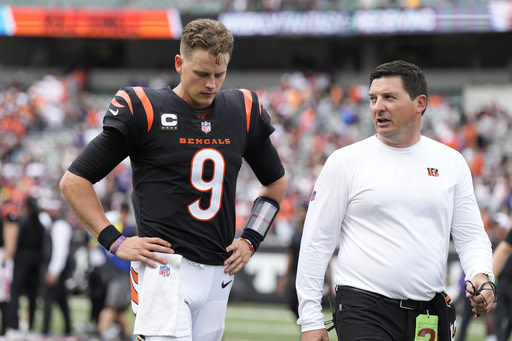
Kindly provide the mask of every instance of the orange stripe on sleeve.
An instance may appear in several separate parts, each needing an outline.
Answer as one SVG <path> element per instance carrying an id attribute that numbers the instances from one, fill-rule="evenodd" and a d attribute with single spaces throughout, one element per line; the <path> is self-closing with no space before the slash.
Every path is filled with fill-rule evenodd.
<path id="1" fill-rule="evenodd" d="M 249 90 L 245 89 L 240 89 L 242 92 L 244 96 L 246 113 L 247 128 L 247 132 L 249 132 L 250 123 L 252 104 L 252 96 Z"/>
<path id="2" fill-rule="evenodd" d="M 133 109 L 130 97 L 129 96 L 124 90 L 120 90 L 114 95 L 117 96 L 122 97 L 127 103 L 129 107 L 132 114 L 133 116 Z M 112 103 L 115 105 L 113 102 Z"/>
<path id="3" fill-rule="evenodd" d="M 145 111 L 147 117 L 148 123 L 148 131 L 150 130 L 153 123 L 153 119 L 154 115 L 153 110 L 151 103 L 146 94 L 142 88 L 143 87 L 134 87 L 133 89 L 141 101 Z"/>
<path id="4" fill-rule="evenodd" d="M 114 98 L 111 102 L 114 106 L 120 108 L 124 108 L 125 106 L 121 104 Z"/>

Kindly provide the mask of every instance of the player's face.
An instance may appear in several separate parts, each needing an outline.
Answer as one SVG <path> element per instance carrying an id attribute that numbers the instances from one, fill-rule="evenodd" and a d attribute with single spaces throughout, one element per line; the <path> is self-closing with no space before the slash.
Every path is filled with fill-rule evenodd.
<path id="1" fill-rule="evenodd" d="M 202 109 L 211 105 L 216 95 L 220 90 L 225 79 L 229 60 L 229 54 L 222 54 L 217 64 L 215 57 L 213 57 L 205 50 L 200 49 L 192 52 L 190 56 L 186 56 L 177 55 L 175 59 L 175 66 L 177 71 L 181 76 L 181 82 L 174 91 L 190 105 L 193 109 Z"/>
<path id="2" fill-rule="evenodd" d="M 410 146 L 418 142 L 420 137 L 421 117 L 421 113 L 425 109 L 426 101 L 426 95 L 420 95 L 413 100 L 403 87 L 402 79 L 398 76 L 393 76 L 374 79 L 369 90 L 370 110 L 373 122 L 377 132 L 377 137 L 386 144 L 396 147 L 405 147 Z"/>

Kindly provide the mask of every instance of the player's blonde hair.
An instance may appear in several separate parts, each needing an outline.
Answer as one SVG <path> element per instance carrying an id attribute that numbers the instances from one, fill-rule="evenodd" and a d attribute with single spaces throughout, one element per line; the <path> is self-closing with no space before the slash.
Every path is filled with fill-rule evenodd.
<path id="1" fill-rule="evenodd" d="M 230 60 L 234 45 L 234 39 L 230 30 L 226 28 L 224 24 L 216 20 L 210 19 L 197 19 L 187 24 L 183 30 L 180 45 L 180 54 L 185 57 L 189 57 L 194 50 L 199 49 L 206 50 L 216 61 L 219 65 L 221 56 L 227 53 Z"/>

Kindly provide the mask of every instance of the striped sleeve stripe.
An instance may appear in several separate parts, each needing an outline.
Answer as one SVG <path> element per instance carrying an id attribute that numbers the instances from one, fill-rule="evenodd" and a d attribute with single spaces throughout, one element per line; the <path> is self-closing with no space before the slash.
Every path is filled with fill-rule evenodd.
<path id="1" fill-rule="evenodd" d="M 249 132 L 250 122 L 252 107 L 253 100 L 252 99 L 252 95 L 250 91 L 246 89 L 240 89 L 242 92 L 244 96 L 245 104 L 246 116 L 247 132 Z"/>
<path id="2" fill-rule="evenodd" d="M 144 91 L 141 87 L 132 87 L 135 93 L 141 102 L 143 106 L 144 110 L 146 114 L 148 125 L 148 132 L 151 128 L 153 123 L 154 113 L 153 108 L 149 99 Z M 130 97 L 127 92 L 123 90 L 119 90 L 115 95 L 115 97 L 120 97 L 124 99 L 128 105 L 130 109 L 131 114 L 133 115 L 133 106 Z M 114 98 L 111 103 L 117 107 L 125 107 L 121 104 Z"/>
<path id="3" fill-rule="evenodd" d="M 118 96 L 124 99 L 128 105 L 133 116 L 133 109 L 130 97 L 129 96 L 124 90 L 119 90 L 115 95 L 116 98 Z M 122 105 L 116 105 L 116 103 L 119 104 L 115 98 L 114 98 L 112 102 L 112 104 L 116 106 L 123 107 Z"/>
<path id="4" fill-rule="evenodd" d="M 153 123 L 153 121 L 154 115 L 152 106 L 150 101 L 146 94 L 142 88 L 143 87 L 133 87 L 134 90 L 139 99 L 140 99 L 145 111 L 148 123 L 148 131 L 150 130 Z"/>

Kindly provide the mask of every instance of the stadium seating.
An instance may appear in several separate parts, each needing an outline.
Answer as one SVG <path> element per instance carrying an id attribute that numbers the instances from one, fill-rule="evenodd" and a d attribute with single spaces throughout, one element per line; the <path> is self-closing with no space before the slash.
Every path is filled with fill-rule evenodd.
<path id="1" fill-rule="evenodd" d="M 210 13 L 218 13 L 222 11 L 252 11 L 275 10 L 332 10 L 351 11 L 359 9 L 388 8 L 432 7 L 449 4 L 462 4 L 485 3 L 489 1 L 483 0 L 455 0 L 451 1 L 443 0 L 365 0 L 361 1 L 357 0 L 284 0 L 269 2 L 272 5 L 267 5 L 265 1 L 259 0 L 190 0 L 186 1 L 174 0 L 76 0 L 17 0 L 14 5 L 19 6 L 77 7 L 139 8 L 177 8 L 183 13 L 197 14 Z M 8 0 L 0 0 L 0 5 L 13 5 L 13 2 Z"/>

